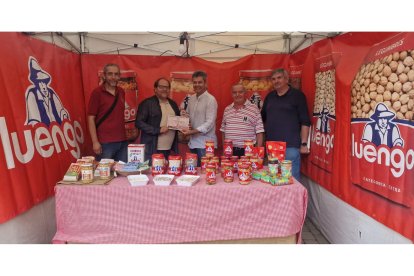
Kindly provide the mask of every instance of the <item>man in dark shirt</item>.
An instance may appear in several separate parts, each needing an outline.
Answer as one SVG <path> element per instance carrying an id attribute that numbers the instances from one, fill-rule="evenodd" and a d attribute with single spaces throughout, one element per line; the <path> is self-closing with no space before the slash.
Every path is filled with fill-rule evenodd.
<path id="1" fill-rule="evenodd" d="M 266 96 L 261 113 L 265 129 L 266 141 L 282 141 L 286 142 L 286 155 L 285 160 L 292 160 L 292 175 L 298 180 L 300 180 L 300 154 L 308 154 L 309 152 L 307 145 L 309 131 L 310 121 L 305 95 L 300 91 L 288 85 L 289 78 L 288 73 L 285 69 L 276 69 L 272 74 L 271 80 L 275 89 Z"/>
<path id="2" fill-rule="evenodd" d="M 167 126 L 168 116 L 178 116 L 180 112 L 177 104 L 173 100 L 168 97 L 170 93 L 170 81 L 164 77 L 157 79 L 154 83 L 154 95 L 142 101 L 138 107 L 135 124 L 137 128 L 141 130 L 141 143 L 145 145 L 145 160 L 149 160 L 149 164 L 152 164 L 152 154 L 161 152 L 168 161 L 171 150 L 178 154 L 177 131 L 173 130 L 169 130 Z"/>

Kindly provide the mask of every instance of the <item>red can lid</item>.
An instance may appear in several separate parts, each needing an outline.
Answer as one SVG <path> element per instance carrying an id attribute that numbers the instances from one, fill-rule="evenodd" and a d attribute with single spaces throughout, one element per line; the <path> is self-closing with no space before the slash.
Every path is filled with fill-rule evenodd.
<path id="1" fill-rule="evenodd" d="M 171 155 L 167 158 L 170 160 L 181 160 L 181 156 L 177 155 Z"/>

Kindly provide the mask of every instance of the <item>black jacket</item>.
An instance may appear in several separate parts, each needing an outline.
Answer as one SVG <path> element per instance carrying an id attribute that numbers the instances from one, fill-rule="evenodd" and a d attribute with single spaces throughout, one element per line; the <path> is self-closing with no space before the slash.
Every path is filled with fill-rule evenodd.
<path id="1" fill-rule="evenodd" d="M 145 160 L 150 160 L 151 164 L 151 157 L 157 150 L 158 136 L 160 133 L 160 124 L 162 116 L 161 109 L 158 98 L 154 94 L 154 96 L 148 98 L 141 102 L 137 110 L 137 114 L 135 122 L 136 127 L 141 130 L 141 143 L 145 145 Z M 168 98 L 169 103 L 177 116 L 181 115 L 180 114 L 179 107 L 174 101 Z M 171 150 L 178 154 L 178 144 L 177 131 L 174 139 Z"/>

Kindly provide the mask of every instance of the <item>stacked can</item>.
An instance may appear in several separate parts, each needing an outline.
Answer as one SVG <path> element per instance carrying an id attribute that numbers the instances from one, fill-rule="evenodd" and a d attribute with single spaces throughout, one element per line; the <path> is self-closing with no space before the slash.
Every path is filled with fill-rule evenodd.
<path id="1" fill-rule="evenodd" d="M 224 156 L 229 157 L 227 158 L 231 158 L 233 154 L 233 145 L 232 140 L 226 140 L 228 139 L 224 140 L 223 145 L 223 152 Z"/>
<path id="2" fill-rule="evenodd" d="M 205 152 L 206 150 L 205 156 L 208 157 L 213 157 L 214 155 L 214 141 L 210 140 L 206 140 L 208 141 L 205 141 Z"/>
<path id="3" fill-rule="evenodd" d="M 227 161 L 222 162 L 221 166 L 222 170 L 222 176 L 225 182 L 229 183 L 234 181 L 233 165 L 232 161 L 229 160 Z"/>
<path id="4" fill-rule="evenodd" d="M 243 185 L 245 185 L 250 184 L 250 183 L 252 180 L 251 168 L 250 167 L 246 162 L 242 162 L 244 163 L 239 164 L 238 171 L 239 183 Z"/>
<path id="5" fill-rule="evenodd" d="M 237 156 L 233 156 L 232 155 L 231 160 L 233 163 L 233 173 L 237 173 L 238 171 L 238 163 L 239 157 Z"/>
<path id="6" fill-rule="evenodd" d="M 215 164 L 211 162 L 207 164 L 206 169 L 206 183 L 210 185 L 215 184 L 216 184 L 216 171 Z"/>
<path id="7" fill-rule="evenodd" d="M 249 156 L 247 157 L 253 156 L 253 152 L 254 142 L 253 140 L 244 140 L 244 144 L 245 156 Z"/>
<path id="8" fill-rule="evenodd" d="M 216 171 L 215 170 L 216 174 L 219 172 L 219 157 L 217 156 L 213 156 L 210 161 L 212 163 L 214 163 Z"/>
<path id="9" fill-rule="evenodd" d="M 259 169 L 259 158 L 256 156 L 252 156 L 251 158 L 250 156 L 250 161 L 252 164 L 252 171 L 255 171 Z"/>
<path id="10" fill-rule="evenodd" d="M 206 156 L 202 156 L 204 157 L 201 157 L 201 173 L 205 173 L 206 171 L 206 167 L 209 162 L 210 162 L 210 158 Z"/>
<path id="11" fill-rule="evenodd" d="M 223 162 L 229 161 L 231 160 L 227 157 L 223 155 L 223 156 L 220 157 L 220 173 L 223 174 Z"/>

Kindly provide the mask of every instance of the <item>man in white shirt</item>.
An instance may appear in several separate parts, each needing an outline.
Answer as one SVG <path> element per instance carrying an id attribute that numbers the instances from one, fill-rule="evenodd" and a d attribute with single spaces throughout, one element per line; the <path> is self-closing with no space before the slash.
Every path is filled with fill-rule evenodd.
<path id="1" fill-rule="evenodd" d="M 190 128 L 182 131 L 183 134 L 191 137 L 188 144 L 191 152 L 197 154 L 198 158 L 198 166 L 200 166 L 201 157 L 205 155 L 205 141 L 210 140 L 214 141 L 215 147 L 217 149 L 216 125 L 217 109 L 218 107 L 216 99 L 207 90 L 207 74 L 202 71 L 197 71 L 193 73 L 192 78 L 193 86 L 195 94 L 190 96 L 188 103 L 187 109 L 181 111 L 181 115 L 189 116 L 190 120 Z"/>
<path id="2" fill-rule="evenodd" d="M 233 103 L 227 106 L 224 111 L 222 122 L 220 130 L 222 133 L 222 139 L 223 141 L 227 139 L 232 140 L 233 144 L 233 155 L 242 156 L 245 154 L 244 149 L 244 140 L 251 140 L 255 141 L 256 146 L 261 147 L 263 146 L 264 136 L 264 128 L 260 112 L 256 105 L 247 100 L 246 91 L 242 84 L 236 84 L 232 86 L 232 93 Z"/>

